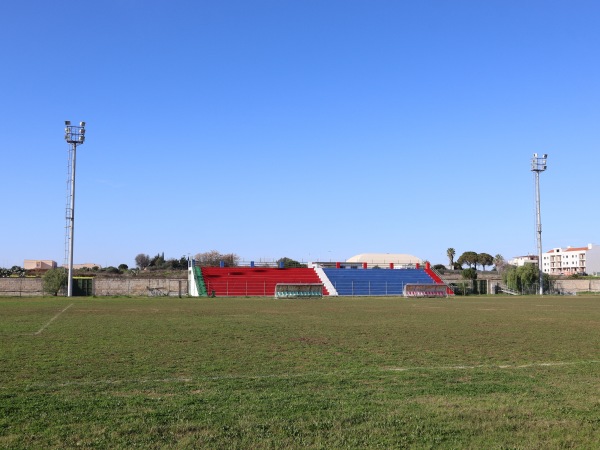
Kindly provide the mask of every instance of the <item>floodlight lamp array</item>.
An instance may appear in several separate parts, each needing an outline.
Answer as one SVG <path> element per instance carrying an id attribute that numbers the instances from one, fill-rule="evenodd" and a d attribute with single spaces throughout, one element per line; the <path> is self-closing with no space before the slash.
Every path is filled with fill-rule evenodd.
<path id="1" fill-rule="evenodd" d="M 532 162 L 531 171 L 538 172 L 542 172 L 546 170 L 547 168 L 547 160 L 548 154 L 538 155 L 538 153 L 534 153 L 533 155 Z"/>
<path id="2" fill-rule="evenodd" d="M 68 143 L 73 144 L 83 144 L 85 140 L 85 122 L 80 122 L 79 126 L 71 125 L 71 122 L 67 120 L 65 123 L 65 139 Z"/>

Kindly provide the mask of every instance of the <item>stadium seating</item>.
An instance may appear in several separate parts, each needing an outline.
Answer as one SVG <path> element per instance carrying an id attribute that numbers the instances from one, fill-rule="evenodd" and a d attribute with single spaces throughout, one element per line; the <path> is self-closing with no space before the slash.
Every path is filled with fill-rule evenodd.
<path id="1" fill-rule="evenodd" d="M 339 295 L 352 296 L 402 295 L 405 283 L 437 284 L 423 269 L 342 269 L 324 268 L 323 270 L 337 291 Z"/>
<path id="2" fill-rule="evenodd" d="M 202 267 L 202 274 L 208 295 L 223 296 L 275 296 L 275 286 L 279 283 L 322 283 L 313 268 L 290 268 L 286 269 L 268 268 L 236 267 L 228 268 Z M 329 295 L 324 287 L 323 294 Z"/>

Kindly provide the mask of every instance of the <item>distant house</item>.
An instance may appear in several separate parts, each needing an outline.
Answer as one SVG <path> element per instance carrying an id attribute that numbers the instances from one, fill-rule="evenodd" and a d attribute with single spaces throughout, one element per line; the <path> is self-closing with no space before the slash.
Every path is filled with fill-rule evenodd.
<path id="1" fill-rule="evenodd" d="M 519 256 L 515 257 L 508 261 L 508 264 L 515 266 L 519 266 L 517 267 L 523 266 L 526 264 L 538 264 L 538 256 L 536 255 L 527 255 L 525 256 Z"/>
<path id="2" fill-rule="evenodd" d="M 577 247 L 555 248 L 543 254 L 542 261 L 543 263 L 542 268 L 543 272 L 553 275 L 570 275 L 582 273 L 595 274 L 600 274 L 600 246 L 589 244 L 585 247 Z"/>
<path id="3" fill-rule="evenodd" d="M 24 266 L 23 266 L 25 270 L 47 270 L 52 269 L 57 267 L 57 262 L 52 260 L 24 260 Z"/>

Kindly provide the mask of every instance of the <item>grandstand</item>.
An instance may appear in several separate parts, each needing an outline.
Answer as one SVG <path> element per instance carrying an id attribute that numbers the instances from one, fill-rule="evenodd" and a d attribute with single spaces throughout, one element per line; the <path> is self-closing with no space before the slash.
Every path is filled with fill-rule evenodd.
<path id="1" fill-rule="evenodd" d="M 274 296 L 276 284 L 317 284 L 321 282 L 316 272 L 312 269 L 300 268 L 267 268 L 245 267 L 203 267 L 200 271 L 207 295 L 216 296 Z M 324 295 L 330 295 L 325 288 Z"/>
<path id="2" fill-rule="evenodd" d="M 393 295 L 403 295 L 404 286 L 411 283 L 426 284 L 435 284 L 434 280 L 422 269 L 359 269 L 325 268 L 324 271 L 327 277 L 335 288 L 339 295 L 348 296 L 370 296 Z"/>
<path id="3" fill-rule="evenodd" d="M 434 291 L 436 296 L 445 291 L 448 296 L 453 294 L 450 288 L 440 289 L 445 284 L 431 269 L 428 263 L 423 269 L 418 262 L 414 268 L 394 268 L 393 263 L 386 269 L 370 269 L 365 266 L 359 268 L 354 265 L 343 266 L 340 262 L 333 267 L 320 267 L 317 263 L 308 268 L 288 268 L 252 267 L 196 267 L 192 260 L 189 270 L 190 296 L 212 296 L 221 297 L 244 296 L 258 296 L 271 297 L 276 296 L 277 285 L 286 285 L 289 292 L 291 286 L 322 285 L 322 296 L 383 296 L 387 295 L 402 296 L 407 292 L 412 296 L 428 296 Z M 404 289 L 407 285 L 411 286 L 409 290 Z M 436 285 L 436 289 L 428 288 Z"/>

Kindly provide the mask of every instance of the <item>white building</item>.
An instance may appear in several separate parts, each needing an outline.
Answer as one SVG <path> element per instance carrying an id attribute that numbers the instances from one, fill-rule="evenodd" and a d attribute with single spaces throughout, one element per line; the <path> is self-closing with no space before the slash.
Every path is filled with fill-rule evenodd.
<path id="1" fill-rule="evenodd" d="M 417 264 L 422 264 L 423 262 L 421 259 L 413 255 L 407 254 L 379 253 L 365 253 L 363 254 L 356 255 L 346 260 L 346 263 L 362 264 L 366 263 L 369 268 L 377 266 L 381 268 L 389 267 L 391 263 L 396 268 L 404 268 L 413 267 Z"/>
<path id="2" fill-rule="evenodd" d="M 581 273 L 596 274 L 600 274 L 600 246 L 589 244 L 585 247 L 578 247 L 556 248 L 550 250 L 542 255 L 542 271 L 551 275 L 571 275 Z"/>
<path id="3" fill-rule="evenodd" d="M 515 257 L 508 261 L 508 264 L 519 267 L 524 265 L 527 264 L 538 264 L 538 256 L 536 255 L 528 255 L 526 256 L 519 256 Z"/>

